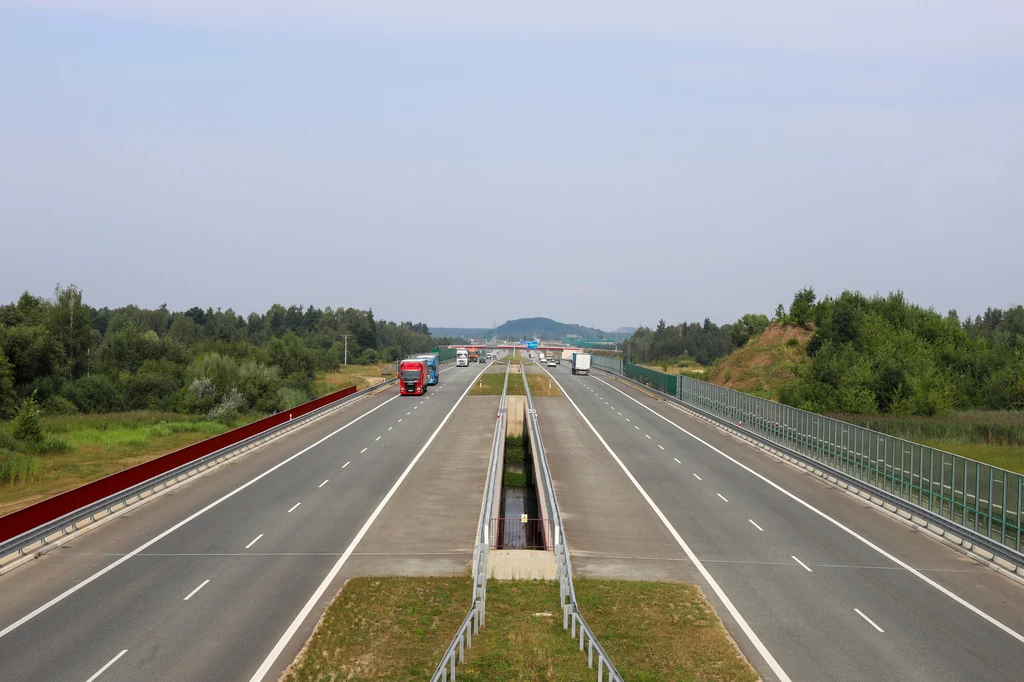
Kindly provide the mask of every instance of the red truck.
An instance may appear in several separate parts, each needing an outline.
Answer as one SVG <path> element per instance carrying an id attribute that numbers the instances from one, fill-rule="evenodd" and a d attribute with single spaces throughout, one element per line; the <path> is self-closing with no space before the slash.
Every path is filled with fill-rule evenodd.
<path id="1" fill-rule="evenodd" d="M 426 363 L 422 360 L 409 359 L 401 362 L 399 373 L 400 395 L 423 395 L 426 389 L 428 378 Z"/>

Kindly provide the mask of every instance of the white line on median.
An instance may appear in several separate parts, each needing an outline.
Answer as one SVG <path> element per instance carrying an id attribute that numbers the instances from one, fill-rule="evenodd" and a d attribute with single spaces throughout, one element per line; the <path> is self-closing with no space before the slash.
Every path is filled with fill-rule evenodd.
<path id="1" fill-rule="evenodd" d="M 884 633 L 885 631 L 875 623 L 873 621 L 857 608 L 853 610 L 880 633 Z"/>
<path id="2" fill-rule="evenodd" d="M 392 397 L 317 441 L 282 461 L 169 528 L 89 577 L 73 586 L 4 629 L 0 631 L 0 639 L 61 601 L 130 559 L 172 533 L 273 472 L 346 429 L 353 424 L 386 405 L 401 396 Z"/>
<path id="3" fill-rule="evenodd" d="M 424 453 L 435 439 L 472 387 L 472 381 L 426 442 L 375 509 L 342 555 L 338 560 L 268 655 L 254 675 L 250 678 L 250 682 L 261 682 L 308 615 L 323 596 L 354 550 Z M 787 677 L 785 682 L 789 682 Z"/>
<path id="4" fill-rule="evenodd" d="M 722 494 L 718 493 L 715 494 L 719 497 L 720 497 L 723 501 L 728 502 L 727 498 L 725 498 Z"/>
<path id="5" fill-rule="evenodd" d="M 202 589 L 206 585 L 210 582 L 210 579 L 205 580 L 184 598 L 183 601 L 187 601 Z"/>
<path id="6" fill-rule="evenodd" d="M 785 488 L 752 469 L 674 422 L 616 387 L 596 377 L 595 378 L 675 427 L 679 430 L 774 488 L 794 501 L 842 530 L 921 580 L 1020 642 L 1024 644 L 1024 636 L 961 597 L 944 587 L 908 564 L 791 492 Z"/>
<path id="7" fill-rule="evenodd" d="M 325 479 L 318 487 L 319 488 L 321 488 L 329 482 L 329 479 Z"/>
<path id="8" fill-rule="evenodd" d="M 717 582 L 653 500 L 632 474 L 615 452 L 611 448 L 578 406 L 559 384 L 560 389 L 609 454 L 646 501 L 672 535 L 675 540 L 698 570 L 732 616 L 741 629 L 781 682 L 792 682 L 789 677 L 747 622 Z M 557 385 L 557 380 L 552 377 Z"/>
<path id="9" fill-rule="evenodd" d="M 101 668 L 85 682 L 93 682 L 104 672 L 125 654 L 128 650 L 123 650 Z"/>
<path id="10" fill-rule="evenodd" d="M 756 528 L 763 533 L 764 529 L 751 519 L 747 520 Z"/>
<path id="11" fill-rule="evenodd" d="M 290 509 L 285 513 L 289 513 L 289 514 L 293 511 L 299 506 L 301 505 L 301 502 L 297 503 Z"/>
<path id="12" fill-rule="evenodd" d="M 796 557 L 795 556 L 791 556 L 791 558 L 795 561 L 808 572 L 814 572 L 808 566 Z"/>
<path id="13" fill-rule="evenodd" d="M 260 534 L 254 538 L 250 543 L 245 546 L 245 549 L 249 549 L 258 542 L 258 540 L 262 538 L 264 534 Z"/>

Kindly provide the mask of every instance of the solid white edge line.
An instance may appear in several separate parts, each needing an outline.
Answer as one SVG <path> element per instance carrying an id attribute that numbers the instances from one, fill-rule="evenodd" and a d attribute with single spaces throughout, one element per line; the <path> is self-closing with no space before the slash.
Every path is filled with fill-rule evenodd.
<path id="1" fill-rule="evenodd" d="M 641 402 L 612 385 L 595 377 L 637 404 L 651 412 L 689 436 L 748 472 L 814 513 L 842 530 L 953 600 L 1023 644 L 1024 636 L 933 580 L 908 564 L 875 544 L 861 535 L 763 475 L 740 462 Z"/>
<path id="2" fill-rule="evenodd" d="M 791 556 L 791 558 L 808 572 L 814 572 L 807 565 L 795 556 Z"/>
<path id="3" fill-rule="evenodd" d="M 301 505 L 301 502 L 297 503 L 290 509 L 285 513 L 289 513 L 289 514 L 293 511 L 299 506 Z"/>
<path id="4" fill-rule="evenodd" d="M 245 549 L 249 549 L 260 539 L 265 535 L 261 534 L 260 534 L 254 538 L 249 544 L 245 546 Z"/>
<path id="5" fill-rule="evenodd" d="M 747 519 L 752 525 L 760 531 L 764 533 L 764 529 L 751 519 Z"/>
<path id="6" fill-rule="evenodd" d="M 159 534 L 109 565 L 60 594 L 4 629 L 0 631 L 0 639 L 30 620 L 146 549 L 173 532 L 177 530 L 268 475 L 276 470 L 326 441 L 360 420 L 398 398 L 396 395 L 310 445 L 265 471 Z"/>
<path id="7" fill-rule="evenodd" d="M 260 682 L 269 672 L 274 663 L 309 614 L 321 598 L 342 568 L 354 550 L 419 460 L 446 424 L 454 412 L 473 386 L 473 381 L 465 390 L 444 418 L 374 510 L 352 541 L 278 641 L 254 675 L 250 678 L 250 682 Z"/>
<path id="8" fill-rule="evenodd" d="M 862 612 L 858 608 L 854 608 L 854 611 L 873 627 L 880 633 L 886 632 L 874 622 Z"/>
<path id="9" fill-rule="evenodd" d="M 753 645 L 781 682 L 791 682 L 791 679 L 781 667 L 710 573 L 679 534 L 657 505 L 603 438 L 578 406 L 559 384 L 560 389 L 578 413 L 652 509 L 707 582 Z M 557 385 L 557 380 L 552 377 Z"/>
<path id="10" fill-rule="evenodd" d="M 183 599 L 183 601 L 188 601 L 206 585 L 211 581 L 206 579 Z"/>
<path id="11" fill-rule="evenodd" d="M 128 650 L 123 650 L 119 653 L 101 668 L 89 678 L 86 682 L 93 682 L 104 672 L 125 654 Z"/>

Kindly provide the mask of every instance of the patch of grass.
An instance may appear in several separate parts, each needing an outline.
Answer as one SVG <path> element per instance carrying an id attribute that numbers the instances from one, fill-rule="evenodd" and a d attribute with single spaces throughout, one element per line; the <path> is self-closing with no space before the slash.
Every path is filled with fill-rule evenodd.
<path id="1" fill-rule="evenodd" d="M 546 375 L 534 374 L 528 374 L 527 376 L 531 393 L 535 397 L 562 397 L 562 393 L 558 387 L 550 377 Z"/>
<path id="2" fill-rule="evenodd" d="M 505 442 L 504 461 L 507 463 L 513 463 L 522 464 L 525 460 L 525 442 L 522 435 L 508 435 Z"/>
<path id="3" fill-rule="evenodd" d="M 526 488 L 528 483 L 526 474 L 524 472 L 510 469 L 506 469 L 503 473 L 503 487 L 508 488 Z"/>
<path id="4" fill-rule="evenodd" d="M 357 578 L 347 581 L 322 618 L 309 642 L 282 679 L 288 682 L 332 681 L 336 680 L 398 682 L 429 679 L 469 608 L 473 581 L 466 577 L 405 578 L 401 577 Z"/>
<path id="5" fill-rule="evenodd" d="M 473 647 L 466 650 L 466 663 L 457 668 L 457 679 L 469 682 L 536 681 L 574 682 L 594 679 L 597 671 L 587 668 L 586 655 L 578 650 L 578 645 L 562 627 L 558 583 L 554 581 L 495 581 L 487 582 L 487 624 L 473 640 Z"/>
<path id="6" fill-rule="evenodd" d="M 525 391 L 523 381 L 523 374 L 521 373 L 515 374 L 510 372 L 507 395 L 525 395 Z"/>
<path id="7" fill-rule="evenodd" d="M 98 479 L 257 419 L 263 415 L 253 414 L 238 415 L 227 424 L 207 421 L 189 421 L 185 414 L 145 412 L 66 415 L 41 418 L 47 444 L 61 443 L 62 448 L 50 447 L 48 454 L 23 453 L 35 463 L 29 476 L 0 478 L 0 516 L 59 493 Z M 9 435 L 10 423 L 0 424 L 0 436 Z M 24 464 L 19 464 L 20 470 L 24 471 Z"/>
<path id="8" fill-rule="evenodd" d="M 697 682 L 753 682 L 758 679 L 757 673 L 743 657 L 697 586 L 678 583 L 594 580 L 576 578 L 575 582 L 577 598 L 582 613 L 624 678 L 632 682 L 652 682 L 664 680 L 691 680 Z"/>
<path id="9" fill-rule="evenodd" d="M 5 450 L 0 450 L 0 485 L 10 485 L 30 482 L 37 476 L 39 465 L 37 457 L 23 453 Z"/>
<path id="10" fill-rule="evenodd" d="M 504 372 L 500 373 L 484 373 L 475 381 L 469 395 L 501 395 L 504 384 Z"/>
<path id="11" fill-rule="evenodd" d="M 1024 473 L 1024 412 L 973 410 L 937 416 L 856 415 L 842 414 L 830 416 L 870 429 L 916 442 L 1013 471 Z"/>
<path id="12" fill-rule="evenodd" d="M 314 390 L 317 397 L 325 395 L 345 388 L 354 385 L 360 390 L 374 384 L 379 383 L 395 375 L 395 363 L 377 365 L 351 365 L 343 366 L 333 371 L 318 374 L 314 384 Z"/>

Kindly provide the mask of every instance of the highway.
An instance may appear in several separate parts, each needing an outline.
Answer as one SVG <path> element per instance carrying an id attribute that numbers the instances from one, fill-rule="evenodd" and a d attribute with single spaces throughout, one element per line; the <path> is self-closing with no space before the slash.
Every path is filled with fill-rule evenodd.
<path id="1" fill-rule="evenodd" d="M 141 506 L 0 579 L 0 677 L 6 682 L 34 681 L 239 680 L 277 679 L 294 658 L 345 578 L 352 553 L 406 477 L 418 476 L 415 465 L 455 411 L 483 366 L 447 369 L 425 397 L 398 396 L 394 387 L 334 413 Z M 489 451 L 492 408 L 487 408 L 481 440 Z M 475 510 L 466 525 L 469 552 L 477 519 Z M 479 497 L 474 489 L 468 509 L 479 509 Z M 447 481 L 463 475 L 439 472 Z"/>
<path id="2" fill-rule="evenodd" d="M 589 527 L 584 513 L 567 522 L 567 538 L 575 563 L 600 576 L 602 551 L 611 566 L 630 560 L 629 552 L 646 554 L 634 563 L 661 579 L 695 580 L 703 589 L 743 651 L 765 680 L 1020 680 L 1024 654 L 1024 587 L 805 473 L 740 440 L 603 374 L 574 377 L 566 364 L 548 370 L 579 410 L 574 416 L 561 409 L 559 422 L 551 423 L 540 406 L 541 429 L 562 433 L 574 427 L 583 446 L 570 481 L 558 479 L 561 464 L 551 455 L 557 493 L 568 516 L 577 497 L 563 489 L 586 484 L 591 497 L 633 496 L 613 504 L 632 511 L 617 522 L 601 516 L 602 527 Z M 645 544 L 607 542 L 617 534 L 649 538 Z M 672 537 L 677 548 L 667 549 L 664 530 Z M 646 503 L 648 514 L 637 514 L 637 505 Z M 662 525 L 661 535 L 650 524 Z"/>

